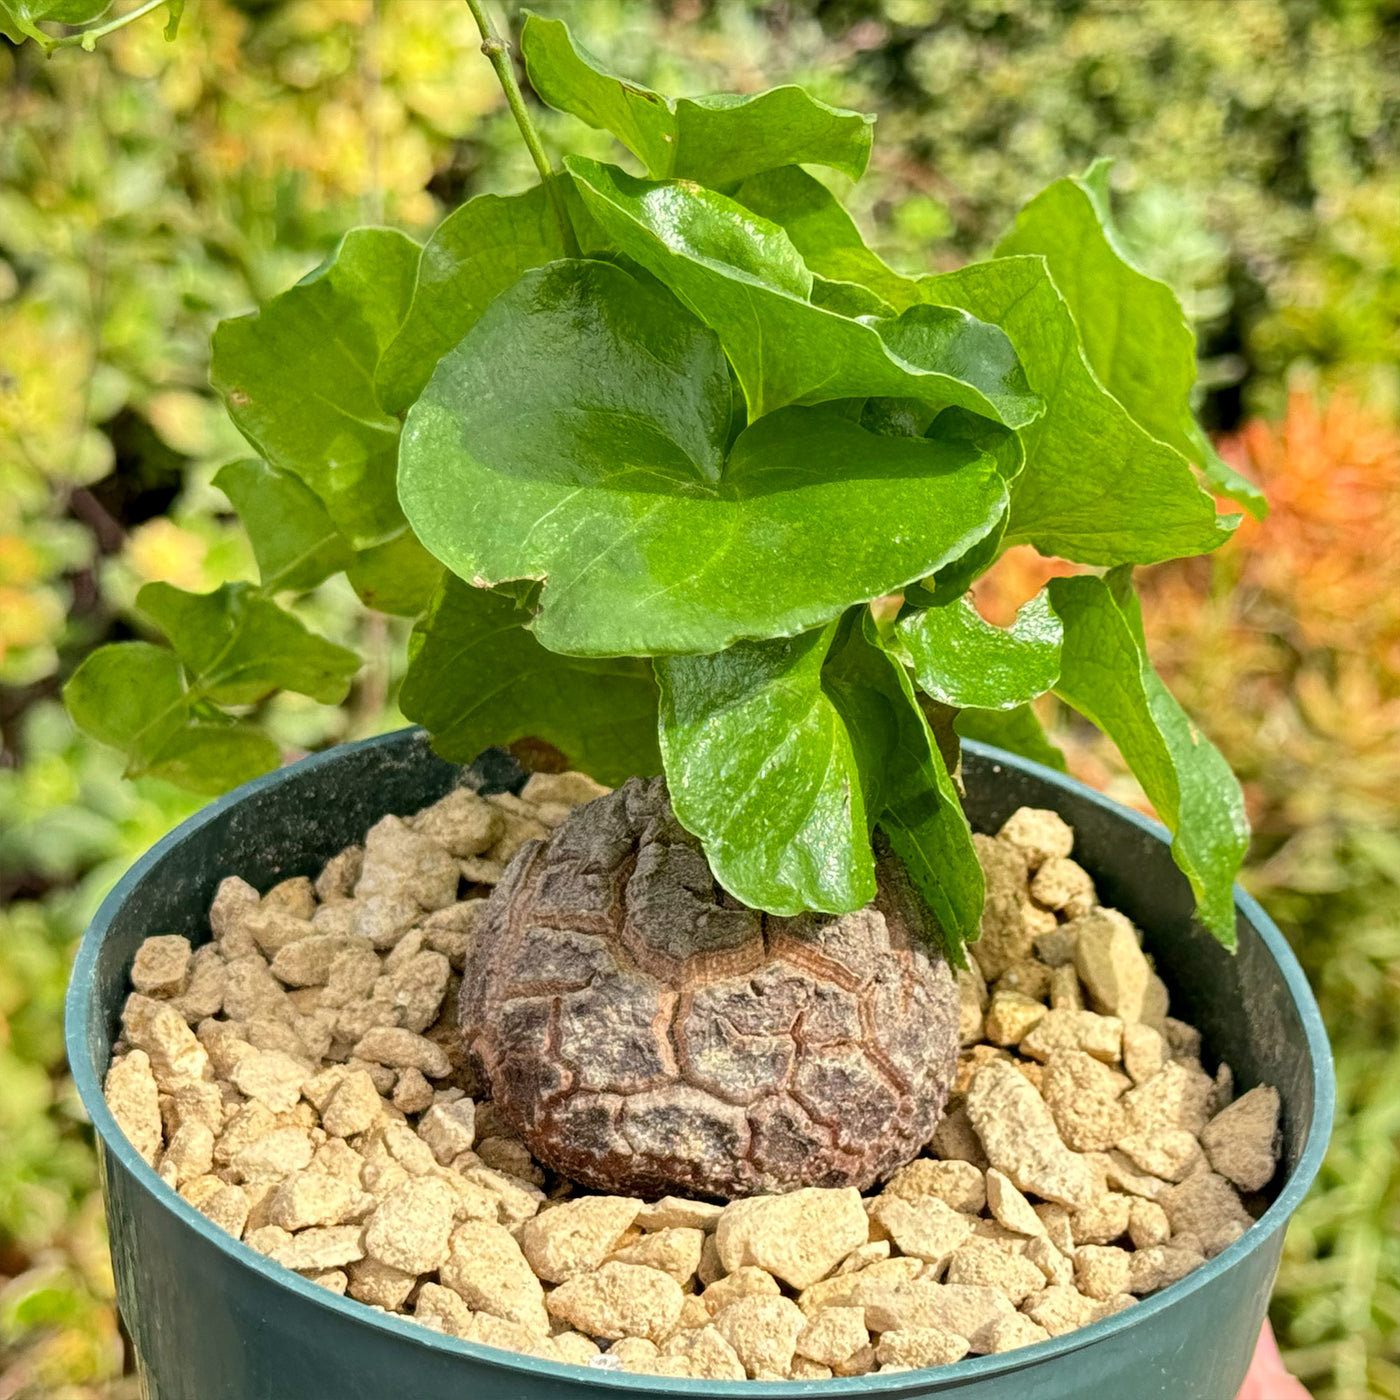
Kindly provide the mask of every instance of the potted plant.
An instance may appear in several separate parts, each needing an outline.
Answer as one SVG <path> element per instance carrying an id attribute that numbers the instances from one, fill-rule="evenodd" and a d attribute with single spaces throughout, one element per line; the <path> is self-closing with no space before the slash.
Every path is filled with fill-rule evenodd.
<path id="1" fill-rule="evenodd" d="M 1212 489 L 1262 511 L 1258 493 L 1217 458 L 1190 412 L 1194 341 L 1173 295 L 1127 259 L 1112 223 L 1105 163 L 1053 185 L 1026 207 L 992 259 L 937 276 L 904 277 L 879 262 L 811 165 L 859 177 L 871 149 L 871 120 L 787 87 L 748 98 L 668 99 L 607 72 L 557 21 L 528 17 L 521 48 L 539 98 L 619 138 L 646 174 L 576 156 L 549 168 L 502 42 L 469 0 L 542 180 L 523 194 L 468 201 L 420 247 L 393 229 L 353 230 L 328 263 L 253 316 L 222 324 L 214 339 L 212 380 L 259 458 L 226 466 L 217 478 L 247 526 L 262 577 L 202 596 L 152 583 L 137 604 L 170 647 L 124 642 L 92 653 L 64 692 L 76 720 L 146 770 L 219 792 L 276 766 L 278 753 L 248 709 L 279 687 L 335 702 L 360 659 L 314 634 L 279 600 L 342 571 L 369 605 L 416 619 L 401 704 L 442 758 L 408 735 L 333 752 L 239 788 L 159 846 L 115 891 L 84 942 L 69 1008 L 73 1068 L 102 1135 L 118 1280 L 154 1396 L 380 1393 L 406 1381 L 420 1393 L 576 1394 L 584 1386 L 702 1389 L 711 1382 L 592 1371 L 441 1338 L 343 1301 L 232 1241 L 155 1178 L 100 1097 L 114 1038 L 143 1055 L 139 1019 L 164 1014 L 148 996 L 118 1024 L 134 956 L 147 938 L 197 929 L 225 875 L 280 891 L 267 908 L 310 927 L 316 903 L 305 880 L 381 823 L 445 797 L 463 764 L 491 745 L 541 739 L 602 784 L 664 771 L 665 782 L 607 808 L 660 870 L 704 856 L 713 884 L 696 927 L 854 928 L 873 900 L 884 930 L 907 922 L 929 940 L 906 948 L 932 998 L 924 1055 L 940 1103 L 957 1066 L 955 967 L 976 987 L 977 944 L 1000 890 L 972 829 L 999 830 L 1018 808 L 1053 809 L 1076 831 L 1079 876 L 1142 928 L 1161 980 L 1128 938 L 1140 1000 L 1168 988 L 1246 1085 L 1272 1085 L 1282 1097 L 1285 1182 L 1260 1221 L 1179 1285 L 1032 1349 L 920 1370 L 819 1381 L 835 1389 L 975 1394 L 1233 1396 L 1253 1344 L 1286 1219 L 1316 1170 L 1330 1115 L 1330 1074 L 1315 1008 L 1276 930 L 1233 884 L 1248 838 L 1241 794 L 1228 768 L 1151 671 L 1132 585 L 1133 566 L 1212 550 L 1230 537 Z M 489 966 L 539 899 L 551 837 L 503 870 L 465 863 L 468 880 L 498 884 L 468 969 L 462 1025 L 500 1101 L 511 1058 L 491 1039 L 515 1008 Z M 1116 741 L 1171 837 L 1036 764 L 1054 757 L 1029 703 L 1051 689 Z M 1095 569 L 1051 582 L 1007 630 L 984 622 L 966 596 L 973 581 L 1017 542 Z M 703 1196 L 798 1185 L 819 1155 L 771 1150 L 789 1174 L 674 1176 Z M 607 1192 L 612 1148 L 583 1154 L 580 1127 L 557 1149 L 569 1175 Z M 407 921 L 381 936 L 353 915 L 335 929 L 396 959 Z M 230 885 L 213 915 L 222 940 L 259 900 Z M 543 1029 L 531 1044 L 531 1086 L 559 1059 Z M 525 1094 L 509 1122 L 547 1162 Z M 877 1153 L 848 1179 L 865 1188 L 900 1163 Z M 840 1116 L 863 1105 L 849 1086 L 821 1104 Z M 641 1197 L 668 1178 L 616 1175 Z M 663 899 L 659 939 L 687 923 Z M 230 1104 L 263 1101 L 235 1074 Z M 277 961 L 265 929 L 248 956 Z M 618 1023 L 607 997 L 595 1033 Z"/>

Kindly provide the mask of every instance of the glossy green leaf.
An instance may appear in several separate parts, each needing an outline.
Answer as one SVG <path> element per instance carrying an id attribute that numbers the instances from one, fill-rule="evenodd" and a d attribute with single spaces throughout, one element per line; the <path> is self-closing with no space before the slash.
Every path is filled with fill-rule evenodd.
<path id="1" fill-rule="evenodd" d="M 982 875 L 956 792 L 901 663 L 879 646 L 867 609 L 861 609 L 794 639 L 738 644 L 717 655 L 658 658 L 655 664 L 662 691 L 661 734 L 668 782 L 678 819 L 701 839 L 716 877 L 732 894 L 754 907 L 789 916 L 808 908 L 838 913 L 860 908 L 875 895 L 872 829 L 878 820 L 929 905 L 951 956 L 959 957 L 962 941 L 977 934 L 982 898 Z"/>
<path id="2" fill-rule="evenodd" d="M 416 617 L 427 608 L 442 578 L 443 566 L 422 546 L 407 524 L 386 542 L 358 553 L 345 572 L 357 595 L 366 606 L 391 615 Z"/>
<path id="3" fill-rule="evenodd" d="M 903 663 L 881 646 L 872 617 L 867 612 L 858 635 L 854 629 L 842 654 L 832 658 L 833 686 L 838 675 L 847 685 L 863 687 L 882 696 L 888 706 L 893 731 L 885 749 L 879 824 L 936 919 L 947 956 L 956 966 L 965 964 L 964 945 L 978 938 L 984 895 L 984 877 L 955 786 Z"/>
<path id="4" fill-rule="evenodd" d="M 247 459 L 222 466 L 212 482 L 229 497 L 251 542 L 264 591 L 306 590 L 350 566 L 355 554 L 333 523 L 320 499 L 299 477 L 279 470 L 258 459 Z"/>
<path id="5" fill-rule="evenodd" d="M 393 488 L 399 422 L 378 406 L 372 386 L 378 359 L 407 312 L 418 258 L 418 246 L 396 230 L 370 228 L 350 231 L 327 263 L 253 315 L 221 322 L 214 333 L 211 379 L 239 428 L 268 463 L 297 476 L 320 497 L 336 526 L 355 548 L 366 548 L 391 536 L 404 523 Z"/>
<path id="6" fill-rule="evenodd" d="M 1231 470 L 1215 453 L 1193 416 L 1190 399 L 1197 372 L 1195 336 L 1171 287 L 1139 269 L 1124 245 L 1112 216 L 1108 184 L 1109 160 L 1099 160 L 1082 175 L 1057 180 L 1020 211 L 1013 229 L 997 246 L 997 256 L 1028 254 L 1044 256 L 1053 279 L 1075 319 L 1088 363 L 1097 378 L 1143 429 L 1199 466 L 1218 489 L 1236 497 L 1261 519 L 1267 508 L 1261 491 Z"/>
<path id="7" fill-rule="evenodd" d="M 422 249 L 407 316 L 387 346 L 375 372 L 375 392 L 388 413 L 403 413 L 422 390 L 439 359 L 466 334 L 490 301 L 527 270 L 566 256 L 563 240 L 542 185 L 508 197 L 483 193 L 459 207 L 438 226 Z"/>
<path id="8" fill-rule="evenodd" d="M 667 286 L 719 338 L 743 388 L 751 422 L 786 405 L 879 395 L 908 396 L 938 407 L 957 405 L 1015 428 L 1029 423 L 1041 412 L 1007 336 L 996 327 L 947 307 L 915 306 L 897 318 L 866 323 L 811 304 L 812 276 L 784 231 L 722 195 L 687 183 L 638 180 L 611 166 L 571 156 L 567 163 L 588 210 L 619 248 Z"/>
<path id="9" fill-rule="evenodd" d="M 990 710 L 967 708 L 959 711 L 953 724 L 958 737 L 990 744 L 1062 772 L 1067 772 L 1068 768 L 1064 753 L 1048 739 L 1038 718 L 1030 705 L 1024 704 L 1010 710 Z"/>
<path id="10" fill-rule="evenodd" d="M 855 284 L 867 288 L 898 311 L 921 300 L 917 281 L 898 274 L 869 249 L 854 221 L 834 195 L 814 176 L 792 164 L 745 179 L 732 196 L 736 202 L 783 229 L 810 271 L 833 282 Z"/>
<path id="11" fill-rule="evenodd" d="M 657 744 L 657 688 L 648 663 L 640 658 L 583 659 L 559 655 L 542 647 L 527 628 L 529 608 L 509 597 L 469 585 L 448 574 L 426 615 L 415 627 L 410 644 L 410 663 L 398 701 L 405 716 L 429 730 L 436 751 L 455 762 L 469 762 L 485 748 L 531 736 L 559 747 L 572 765 L 611 785 L 634 774 L 651 775 L 661 768 Z"/>
<path id="12" fill-rule="evenodd" d="M 84 659 L 64 686 L 63 699 L 75 722 L 91 735 L 127 754 L 129 774 L 144 772 L 161 746 L 183 727 L 189 715 L 189 702 L 177 657 L 170 649 L 143 642 L 122 642 L 99 647 Z"/>
<path id="13" fill-rule="evenodd" d="M 292 690 L 331 705 L 342 701 L 360 661 L 355 653 L 310 633 L 301 621 L 245 583 L 225 584 L 210 594 L 188 593 L 162 581 L 145 585 L 137 595 L 137 607 L 163 631 L 185 669 L 190 689 L 220 705 L 252 704 L 278 689 Z"/>
<path id="14" fill-rule="evenodd" d="M 215 796 L 280 766 L 281 752 L 270 737 L 248 723 L 216 723 L 196 720 L 189 723 L 173 734 L 153 756 L 145 771 L 150 776 L 163 778 L 189 790 Z"/>
<path id="15" fill-rule="evenodd" d="M 860 738 L 851 731 L 850 720 L 823 685 L 823 669 L 840 621 L 791 639 L 739 643 L 717 654 L 662 657 L 654 663 L 661 688 L 661 746 L 673 807 L 683 826 L 700 837 L 717 880 L 744 902 L 775 914 L 792 915 L 808 909 L 839 913 L 862 907 L 875 896 L 875 880 L 870 835 L 876 813 L 868 811 L 864 785 L 872 776 L 860 760 Z"/>
<path id="16" fill-rule="evenodd" d="M 1024 605 L 1009 628 L 1000 628 L 982 618 L 968 596 L 946 605 L 922 609 L 901 619 L 894 631 L 908 657 L 921 688 L 934 699 L 951 706 L 1011 710 L 1050 690 L 1058 676 L 1063 628 L 1044 590 Z"/>
<path id="17" fill-rule="evenodd" d="M 610 131 L 643 162 L 651 176 L 684 178 L 708 185 L 725 185 L 777 166 L 803 163 L 829 166 L 857 179 L 864 171 L 871 148 L 873 117 L 829 106 L 794 85 L 755 95 L 723 95 L 670 99 L 612 72 L 572 38 L 565 23 L 530 14 L 523 27 L 521 48 L 531 85 L 545 104 L 575 115 L 594 128 Z"/>
<path id="18" fill-rule="evenodd" d="M 1019 256 L 996 259 L 920 280 L 925 295 L 932 301 L 956 305 L 1003 328 L 1016 348 L 1031 387 L 1046 403 L 1046 415 L 1021 432 L 1027 464 L 1012 486 L 1012 506 L 1005 544 L 1030 543 L 1045 554 L 1091 564 L 1148 563 L 1210 551 L 1228 539 L 1231 525 L 1217 517 L 1212 498 L 1202 490 L 1182 454 L 1151 437 L 1097 381 L 1084 355 L 1072 315 L 1039 257 Z"/>
<path id="19" fill-rule="evenodd" d="M 406 421 L 399 480 L 404 509 L 424 545 L 460 577 L 487 582 L 526 578 L 545 580 L 536 635 L 553 650 L 592 655 L 719 651 L 739 638 L 793 634 L 827 622 L 850 604 L 888 592 L 959 557 L 997 523 L 1007 495 L 992 460 L 964 444 L 879 436 L 828 409 L 786 410 L 748 427 L 723 459 L 730 421 L 730 381 L 719 343 L 662 289 L 609 264 L 577 261 L 533 271 L 495 301 L 465 340 L 445 358 Z"/>
<path id="20" fill-rule="evenodd" d="M 1202 922 L 1229 948 L 1235 945 L 1233 883 L 1250 840 L 1241 790 L 1224 759 L 1196 727 L 1157 676 L 1146 656 L 1139 605 L 1126 568 L 1102 579 L 1089 576 L 1053 579 L 1048 586 L 1051 602 L 1064 625 L 1061 674 L 1055 692 L 1104 731 L 1114 741 L 1160 817 L 1173 834 L 1172 855 L 1192 885 Z"/>

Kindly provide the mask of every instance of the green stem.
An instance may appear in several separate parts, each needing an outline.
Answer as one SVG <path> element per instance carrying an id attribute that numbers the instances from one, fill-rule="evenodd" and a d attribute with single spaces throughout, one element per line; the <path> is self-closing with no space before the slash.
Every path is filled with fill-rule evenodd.
<path id="1" fill-rule="evenodd" d="M 526 146 L 539 172 L 562 236 L 566 254 L 570 257 L 578 257 L 580 252 L 559 186 L 557 174 L 552 168 L 529 113 L 518 83 L 507 43 L 499 37 L 485 8 L 484 0 L 466 0 L 482 38 L 481 50 L 492 64 Z"/>
<path id="2" fill-rule="evenodd" d="M 91 27 L 72 34 L 56 38 L 46 34 L 21 19 L 19 27 L 40 43 L 47 55 L 60 48 L 79 46 L 90 52 L 95 46 L 97 40 L 129 24 L 166 4 L 168 0 L 146 0 L 135 9 L 113 19 L 104 24 Z"/>

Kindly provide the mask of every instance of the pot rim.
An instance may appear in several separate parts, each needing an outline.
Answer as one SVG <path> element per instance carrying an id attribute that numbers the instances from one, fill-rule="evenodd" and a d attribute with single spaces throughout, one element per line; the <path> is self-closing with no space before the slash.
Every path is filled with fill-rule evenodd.
<path id="1" fill-rule="evenodd" d="M 88 1052 L 87 1035 L 98 954 L 115 915 L 131 892 L 177 843 L 246 798 L 337 760 L 346 750 L 403 744 L 411 735 L 426 743 L 424 731 L 411 727 L 330 748 L 245 783 L 213 801 L 165 835 L 134 863 L 105 897 L 84 934 L 72 969 L 65 1005 L 65 1041 L 70 1072 L 102 1145 L 131 1174 L 205 1241 L 273 1286 L 292 1289 L 307 1301 L 370 1328 L 386 1331 L 402 1342 L 465 1357 L 507 1372 L 638 1394 L 707 1396 L 880 1395 L 927 1392 L 927 1370 L 813 1381 L 710 1381 L 641 1375 L 549 1361 L 442 1335 L 410 1320 L 373 1311 L 354 1300 L 336 1294 L 275 1263 L 219 1228 L 171 1189 L 132 1147 L 104 1102 L 101 1076 Z M 1235 910 L 1254 926 L 1280 970 L 1305 1032 L 1313 1073 L 1312 1117 L 1299 1162 L 1266 1212 L 1235 1243 L 1179 1281 L 1123 1311 L 1072 1332 L 1008 1352 L 970 1358 L 937 1369 L 950 1388 L 1012 1374 L 1029 1364 L 1046 1362 L 1115 1335 L 1212 1282 L 1286 1224 L 1307 1193 L 1320 1169 L 1331 1135 L 1335 1106 L 1333 1059 L 1320 1012 L 1302 968 L 1280 931 L 1254 898 L 1236 884 Z M 963 740 L 965 749 L 993 766 L 1025 770 L 1058 789 L 1088 800 L 1165 844 L 1172 839 L 1165 827 L 1058 771 L 985 744 Z"/>

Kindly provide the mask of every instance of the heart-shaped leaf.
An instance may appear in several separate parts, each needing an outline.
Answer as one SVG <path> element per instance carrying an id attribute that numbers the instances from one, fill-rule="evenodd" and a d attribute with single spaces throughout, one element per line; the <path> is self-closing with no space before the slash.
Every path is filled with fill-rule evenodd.
<path id="1" fill-rule="evenodd" d="M 864 171 L 871 148 L 873 117 L 829 106 L 793 85 L 750 96 L 727 95 L 671 99 L 616 74 L 572 39 L 565 23 L 530 14 L 523 28 L 521 50 L 532 87 L 545 104 L 576 116 L 594 128 L 610 131 L 643 162 L 653 177 L 681 177 L 709 185 L 733 184 L 752 174 L 778 166 L 801 163 L 826 165 L 857 179 Z"/>
<path id="2" fill-rule="evenodd" d="M 319 496 L 294 475 L 272 467 L 258 459 L 247 459 L 224 465 L 215 476 L 212 483 L 230 498 L 250 539 L 258 565 L 263 591 L 269 594 L 282 590 L 305 591 L 353 564 L 355 554 L 333 524 Z"/>
<path id="3" fill-rule="evenodd" d="M 746 428 L 724 460 L 730 424 L 730 380 L 718 341 L 662 289 L 609 264 L 579 260 L 532 271 L 494 301 L 464 341 L 445 357 L 405 423 L 399 481 L 404 509 L 424 545 L 460 577 L 489 583 L 526 578 L 545 581 L 536 635 L 553 650 L 589 655 L 715 652 L 744 637 L 790 635 L 827 622 L 851 604 L 886 593 L 959 557 L 996 525 L 1007 494 L 993 460 L 966 444 L 880 436 L 830 410 L 787 410 Z"/>
<path id="4" fill-rule="evenodd" d="M 564 656 L 544 649 L 526 629 L 531 610 L 513 598 L 471 586 L 448 573 L 426 614 L 413 629 L 408 671 L 398 700 L 404 715 L 429 730 L 435 750 L 452 761 L 468 763 L 485 748 L 530 736 L 543 739 L 561 750 L 572 764 L 608 784 L 619 784 L 632 774 L 650 775 L 661 769 L 657 743 L 657 688 L 648 662 L 638 658 L 589 659 Z"/>
<path id="5" fill-rule="evenodd" d="M 360 661 L 356 654 L 309 632 L 300 620 L 257 592 L 249 583 L 229 583 L 208 594 L 189 593 L 162 582 L 146 584 L 137 595 L 137 607 L 163 631 L 184 667 L 191 690 L 219 705 L 252 704 L 278 689 L 292 690 L 333 705 L 343 700 Z"/>
<path id="6" fill-rule="evenodd" d="M 921 688 L 935 699 L 949 706 L 1010 711 L 1051 689 L 1058 675 L 1063 628 L 1044 590 L 1019 609 L 1015 622 L 1006 630 L 984 620 L 968 596 L 947 605 L 922 609 L 901 619 L 894 631 L 909 659 Z"/>
<path id="7" fill-rule="evenodd" d="M 1190 396 L 1197 372 L 1195 337 L 1171 287 L 1141 271 L 1127 252 L 1112 216 L 1108 184 L 1109 160 L 1098 160 L 1082 175 L 1057 180 L 1020 211 L 1013 229 L 997 246 L 997 255 L 1038 254 L 1045 258 L 1052 278 L 1074 317 L 1088 362 L 1099 381 L 1146 431 L 1199 466 L 1217 489 L 1240 500 L 1259 519 L 1268 510 L 1261 490 L 1229 468 L 1213 450 L 1191 411 Z"/>
<path id="8" fill-rule="evenodd" d="M 408 308 L 419 252 L 417 245 L 396 230 L 369 228 L 348 232 L 330 261 L 255 314 L 220 323 L 214 334 L 211 379 L 240 430 L 270 464 L 300 477 L 322 500 L 332 520 L 355 548 L 366 548 L 391 536 L 404 522 L 393 487 L 399 423 L 376 402 L 373 385 L 377 362 Z"/>
<path id="9" fill-rule="evenodd" d="M 899 317 L 867 323 L 811 303 L 812 275 L 784 232 L 725 196 L 689 183 L 638 180 L 611 166 L 571 156 L 567 163 L 589 212 L 618 247 L 656 277 L 717 334 L 743 388 L 751 422 L 786 405 L 881 395 L 911 397 L 936 407 L 957 405 L 1016 429 L 1032 421 L 1043 409 L 1028 385 L 1010 340 L 998 328 L 947 307 L 915 306 Z"/>
<path id="10" fill-rule="evenodd" d="M 386 347 L 375 371 L 375 393 L 387 413 L 403 413 L 422 390 L 439 359 L 466 334 L 489 302 L 527 270 L 566 256 L 563 239 L 542 185 L 505 198 L 490 193 L 477 196 L 455 210 L 434 231 L 421 251 L 412 296 L 404 321 Z"/>
<path id="11" fill-rule="evenodd" d="M 1083 353 L 1074 319 L 1040 257 L 1017 256 L 968 265 L 959 271 L 920 279 L 924 294 L 932 301 L 959 306 L 1003 328 L 1015 346 L 1031 387 L 1045 402 L 1046 414 L 1021 432 L 1027 464 L 1014 483 L 1006 544 L 1031 543 L 1044 554 L 1091 564 L 1147 563 L 1206 552 L 1226 541 L 1233 526 L 1217 516 L 1212 498 L 1202 490 L 1182 455 L 1149 435 L 1098 382 Z"/>
<path id="12" fill-rule="evenodd" d="M 1051 603 L 1064 625 L 1061 673 L 1055 692 L 1112 738 L 1162 820 L 1173 833 L 1172 855 L 1191 883 L 1202 922 L 1229 948 L 1236 942 L 1233 883 L 1249 843 L 1249 829 L 1240 787 L 1222 756 L 1201 733 L 1161 682 L 1146 656 L 1139 605 L 1126 568 L 1102 578 L 1087 576 L 1053 579 L 1048 586 Z"/>

